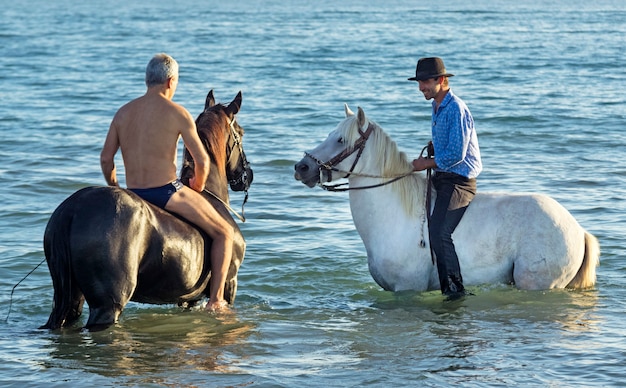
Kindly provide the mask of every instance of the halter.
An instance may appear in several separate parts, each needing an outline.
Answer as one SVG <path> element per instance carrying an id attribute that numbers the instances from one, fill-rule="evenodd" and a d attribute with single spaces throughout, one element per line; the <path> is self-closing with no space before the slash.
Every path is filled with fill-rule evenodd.
<path id="1" fill-rule="evenodd" d="M 390 177 L 369 175 L 367 174 L 354 173 L 354 170 L 364 150 L 366 143 L 374 129 L 374 125 L 369 123 L 367 129 L 363 132 L 359 127 L 358 131 L 360 135 L 359 139 L 356 141 L 352 150 L 345 149 L 327 162 L 323 162 L 308 152 L 305 152 L 305 155 L 311 158 L 319 165 L 320 177 L 320 182 L 319 186 L 325 190 L 336 192 L 376 188 L 392 183 L 412 174 L 412 172 Z M 349 178 L 351 175 L 364 177 L 390 179 L 386 181 L 378 184 L 355 187 L 340 187 L 348 184 L 346 183 L 341 183 L 333 185 L 326 185 L 322 182 L 325 175 L 325 183 L 332 182 L 332 171 L 347 174 L 342 178 Z M 334 166 L 351 156 L 354 152 L 358 153 L 349 171 L 340 170 Z"/>

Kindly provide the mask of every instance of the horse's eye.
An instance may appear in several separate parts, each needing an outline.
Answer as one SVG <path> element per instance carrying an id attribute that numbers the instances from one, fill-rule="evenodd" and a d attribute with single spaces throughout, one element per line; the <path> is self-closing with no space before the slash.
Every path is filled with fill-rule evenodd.
<path id="1" fill-rule="evenodd" d="M 343 139 L 344 140 L 341 136 L 338 140 L 338 143 L 343 143 Z"/>

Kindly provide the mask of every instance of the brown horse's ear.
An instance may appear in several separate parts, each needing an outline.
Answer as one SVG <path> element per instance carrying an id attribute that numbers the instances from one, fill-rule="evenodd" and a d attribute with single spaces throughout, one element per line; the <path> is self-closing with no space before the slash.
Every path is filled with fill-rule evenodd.
<path id="1" fill-rule="evenodd" d="M 208 94 L 206 98 L 205 105 L 204 109 L 207 110 L 215 105 L 215 100 L 213 92 L 213 90 L 211 89 Z"/>
<path id="2" fill-rule="evenodd" d="M 239 112 L 242 102 L 242 93 L 240 90 L 237 95 L 224 111 L 231 117 L 233 117 Z"/>

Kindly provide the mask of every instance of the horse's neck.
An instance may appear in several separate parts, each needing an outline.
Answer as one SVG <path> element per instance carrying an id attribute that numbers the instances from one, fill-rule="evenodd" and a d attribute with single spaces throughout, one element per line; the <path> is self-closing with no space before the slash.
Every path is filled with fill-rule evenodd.
<path id="1" fill-rule="evenodd" d="M 382 180 L 374 178 L 352 177 L 348 180 L 350 189 L 349 194 L 350 202 L 353 209 L 353 213 L 357 212 L 366 214 L 370 217 L 378 217 L 385 213 L 385 208 L 390 205 L 395 206 L 396 202 L 395 190 L 392 188 L 391 184 L 375 188 L 366 188 L 380 184 Z"/>
<path id="2" fill-rule="evenodd" d="M 205 189 L 209 191 L 216 196 L 226 203 L 229 203 L 229 199 L 228 184 L 227 178 L 219 173 L 217 166 L 213 163 L 211 163 L 210 171 L 205 185 Z"/>
<path id="3" fill-rule="evenodd" d="M 350 200 L 353 213 L 353 216 L 355 212 L 368 214 L 368 218 L 377 217 L 382 217 L 386 218 L 391 213 L 396 217 L 409 220 L 420 219 L 425 216 L 426 183 L 426 179 L 420 172 L 403 178 L 395 183 L 390 183 L 379 188 L 365 189 L 359 189 L 357 188 L 383 183 L 385 180 L 373 178 L 353 177 L 349 178 L 349 184 L 352 189 L 350 192 Z M 357 217 L 353 218 L 357 221 Z"/>

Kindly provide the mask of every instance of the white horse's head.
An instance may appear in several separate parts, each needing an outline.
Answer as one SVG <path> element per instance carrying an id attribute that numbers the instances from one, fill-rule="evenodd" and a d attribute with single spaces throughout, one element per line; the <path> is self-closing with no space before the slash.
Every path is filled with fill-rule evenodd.
<path id="1" fill-rule="evenodd" d="M 357 165 L 366 145 L 366 141 L 373 131 L 373 127 L 369 123 L 362 109 L 358 107 L 358 114 L 354 115 L 346 103 L 344 106 L 346 117 L 328 136 L 326 140 L 310 151 L 305 152 L 305 156 L 295 167 L 295 178 L 310 187 L 314 186 L 319 183 L 331 182 L 338 179 L 347 177 L 357 169 L 362 167 Z"/>
<path id="2" fill-rule="evenodd" d="M 363 176 L 373 178 L 389 179 L 412 172 L 412 167 L 404 153 L 398 151 L 397 146 L 377 124 L 368 120 L 363 110 L 359 107 L 356 116 L 350 109 L 347 104 L 344 106 L 346 117 L 328 136 L 326 140 L 312 150 L 305 153 L 305 157 L 295 165 L 295 178 L 309 187 L 313 187 L 317 184 L 331 182 L 343 178 Z"/>

